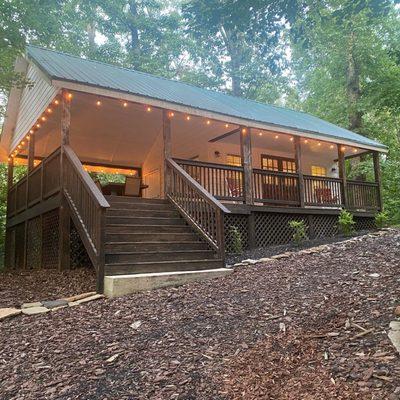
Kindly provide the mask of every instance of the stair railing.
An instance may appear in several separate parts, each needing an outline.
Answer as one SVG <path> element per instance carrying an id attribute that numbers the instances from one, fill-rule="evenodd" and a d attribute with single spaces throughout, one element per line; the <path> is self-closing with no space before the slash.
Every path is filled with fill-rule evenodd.
<path id="1" fill-rule="evenodd" d="M 105 232 L 105 217 L 106 211 L 110 206 L 104 196 L 88 174 L 84 169 L 79 159 L 70 146 L 65 145 L 63 155 L 63 191 L 70 208 L 72 219 L 81 237 L 90 258 L 97 271 L 97 281 L 98 292 L 103 290 L 105 256 L 104 254 Z"/>
<path id="2" fill-rule="evenodd" d="M 211 246 L 218 254 L 220 258 L 224 260 L 225 256 L 224 214 L 231 213 L 225 206 L 208 192 L 181 167 L 176 162 L 171 159 L 166 159 L 166 165 L 167 169 L 166 174 L 167 183 L 166 188 L 166 195 L 177 208 L 186 220 Z"/>

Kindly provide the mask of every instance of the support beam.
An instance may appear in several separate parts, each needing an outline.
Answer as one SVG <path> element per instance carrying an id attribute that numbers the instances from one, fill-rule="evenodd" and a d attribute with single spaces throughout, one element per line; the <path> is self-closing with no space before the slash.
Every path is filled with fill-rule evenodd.
<path id="1" fill-rule="evenodd" d="M 60 178 L 61 188 L 61 201 L 59 219 L 59 270 L 63 270 L 70 269 L 70 219 L 69 206 L 64 194 L 64 170 L 65 166 L 64 161 L 64 146 L 69 145 L 70 140 L 69 136 L 70 132 L 70 113 L 71 99 L 67 92 L 63 89 L 62 94 L 61 130 L 61 147 L 60 168 L 61 174 Z"/>
<path id="2" fill-rule="evenodd" d="M 35 149 L 35 137 L 34 135 L 30 135 L 28 143 L 28 156 L 27 160 L 28 168 L 28 173 L 32 171 L 34 169 L 34 165 L 35 157 L 34 159 Z"/>
<path id="3" fill-rule="evenodd" d="M 305 190 L 304 179 L 302 169 L 302 164 L 301 139 L 299 136 L 295 136 L 294 139 L 295 155 L 296 167 L 296 171 L 298 175 L 299 181 L 299 193 L 300 207 L 304 208 L 305 194 Z"/>
<path id="4" fill-rule="evenodd" d="M 381 210 L 383 209 L 382 191 L 381 182 L 381 178 L 380 159 L 379 152 L 375 151 L 374 150 L 373 155 L 374 173 L 375 177 L 375 181 L 378 185 L 378 209 Z"/>
<path id="5" fill-rule="evenodd" d="M 347 197 L 347 181 L 345 165 L 345 161 L 344 152 L 342 149 L 342 145 L 338 144 L 337 146 L 338 152 L 338 160 L 339 176 L 341 180 L 342 178 L 342 201 L 345 208 L 347 208 L 348 204 Z"/>
<path id="6" fill-rule="evenodd" d="M 14 163 L 14 159 L 11 157 L 9 157 L 8 160 L 8 167 L 7 176 L 8 190 L 10 190 L 10 189 L 13 184 L 13 179 Z"/>
<path id="7" fill-rule="evenodd" d="M 246 127 L 242 126 L 240 128 L 240 135 L 241 153 L 243 169 L 243 176 L 244 204 L 253 204 L 253 198 L 252 175 L 252 158 L 251 135 L 251 129 Z"/>
<path id="8" fill-rule="evenodd" d="M 167 163 L 167 159 L 172 158 L 171 129 L 171 121 L 168 110 L 163 109 L 163 147 L 164 165 L 163 170 L 164 168 L 164 196 L 165 198 L 170 189 L 170 175 L 168 171 Z"/>

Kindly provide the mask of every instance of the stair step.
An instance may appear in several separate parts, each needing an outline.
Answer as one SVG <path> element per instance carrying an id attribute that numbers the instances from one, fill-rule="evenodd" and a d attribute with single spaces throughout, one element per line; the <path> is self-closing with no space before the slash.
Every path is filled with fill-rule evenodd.
<path id="1" fill-rule="evenodd" d="M 148 217 L 155 218 L 159 217 L 166 218 L 180 218 L 180 214 L 174 210 L 149 210 L 137 209 L 115 208 L 111 208 L 107 210 L 107 216 L 133 217 Z"/>
<path id="2" fill-rule="evenodd" d="M 126 232 L 110 231 L 106 232 L 106 242 L 119 242 L 123 241 L 130 242 L 149 242 L 153 241 L 162 242 L 190 242 L 194 241 L 199 238 L 192 232 L 188 226 L 186 231 L 164 231 L 156 230 L 153 232 Z"/>
<path id="3" fill-rule="evenodd" d="M 215 269 L 187 271 L 180 271 L 153 273 L 133 274 L 113 276 L 105 276 L 104 283 L 104 292 L 106 296 L 112 298 L 142 291 L 146 291 L 168 286 L 177 286 L 191 282 L 207 279 L 210 279 L 227 276 L 234 271 L 232 269 L 220 268 Z"/>
<path id="4" fill-rule="evenodd" d="M 181 218 L 150 217 L 145 216 L 141 217 L 119 216 L 110 216 L 106 215 L 106 224 L 121 224 L 144 225 L 142 226 L 151 225 L 181 225 L 185 226 L 186 222 Z"/>
<path id="5" fill-rule="evenodd" d="M 106 234 L 109 233 L 163 233 L 193 233 L 193 230 L 189 226 L 185 225 L 134 225 L 126 224 L 128 225 L 118 224 L 111 224 L 106 226 Z"/>
<path id="6" fill-rule="evenodd" d="M 110 253 L 106 253 L 106 263 L 111 265 L 112 264 L 147 261 L 167 261 L 190 260 L 200 260 L 211 259 L 215 258 L 215 253 L 210 250 L 176 250 L 174 251 L 167 251 L 145 252 L 128 252 Z"/>
<path id="7" fill-rule="evenodd" d="M 112 242 L 106 243 L 106 253 L 109 254 L 120 252 L 150 251 L 185 250 L 208 250 L 209 248 L 207 244 L 198 240 L 199 241 L 186 241 L 166 242 L 160 241 L 138 242 L 130 242 L 126 241 L 118 242 Z"/>
<path id="8" fill-rule="evenodd" d="M 156 272 L 183 271 L 191 271 L 220 268 L 224 266 L 222 260 L 216 259 L 208 259 L 206 260 L 185 260 L 175 261 L 143 262 L 129 263 L 107 264 L 105 266 L 105 275 L 117 275 L 134 274 Z"/>
<path id="9" fill-rule="evenodd" d="M 168 200 L 166 199 L 151 199 L 139 197 L 119 196 L 105 196 L 105 197 L 110 204 L 113 203 L 141 203 L 146 202 L 144 203 L 161 204 L 170 204 Z"/>
<path id="10" fill-rule="evenodd" d="M 111 209 L 115 209 L 138 210 L 175 210 L 175 209 L 171 203 L 150 203 L 146 201 L 146 199 L 141 202 L 135 202 L 131 203 L 127 202 L 123 202 L 109 201 L 109 203 L 111 207 Z"/>

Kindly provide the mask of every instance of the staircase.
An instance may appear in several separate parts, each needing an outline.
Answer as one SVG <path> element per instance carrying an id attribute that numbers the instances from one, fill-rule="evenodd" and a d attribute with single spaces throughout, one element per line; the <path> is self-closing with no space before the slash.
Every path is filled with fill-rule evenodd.
<path id="1" fill-rule="evenodd" d="M 105 196 L 110 205 L 106 214 L 105 276 L 172 272 L 183 271 L 189 271 L 212 270 L 224 267 L 222 260 L 217 258 L 215 251 L 206 243 L 202 241 L 195 231 L 188 225 L 175 208 L 168 200 L 110 196 Z"/>

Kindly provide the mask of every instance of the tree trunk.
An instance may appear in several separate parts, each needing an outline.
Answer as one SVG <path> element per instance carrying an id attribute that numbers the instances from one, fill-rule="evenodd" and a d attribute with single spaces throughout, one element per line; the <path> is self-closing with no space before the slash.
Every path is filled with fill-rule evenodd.
<path id="1" fill-rule="evenodd" d="M 347 97 L 348 101 L 349 111 L 349 129 L 353 131 L 359 132 L 361 128 L 362 124 L 362 112 L 358 110 L 358 103 L 361 95 L 360 80 L 360 68 L 357 60 L 354 53 L 355 39 L 355 35 L 353 31 L 350 35 L 348 48 L 347 59 L 346 84 Z"/>
<path id="2" fill-rule="evenodd" d="M 89 53 L 89 57 L 92 56 L 96 53 L 96 45 L 95 41 L 96 27 L 94 22 L 90 22 L 92 23 L 88 23 L 86 30 L 88 37 Z"/>
<path id="3" fill-rule="evenodd" d="M 140 57 L 140 53 L 139 32 L 137 26 L 138 11 L 137 8 L 136 0 L 129 0 L 129 17 L 128 24 L 130 32 L 131 39 L 130 46 L 130 50 L 132 62 L 132 66 L 135 68 L 139 68 L 140 64 L 139 57 Z"/>

